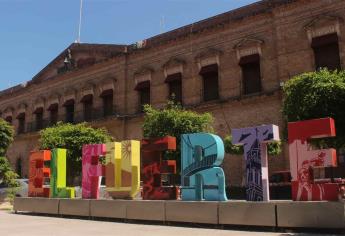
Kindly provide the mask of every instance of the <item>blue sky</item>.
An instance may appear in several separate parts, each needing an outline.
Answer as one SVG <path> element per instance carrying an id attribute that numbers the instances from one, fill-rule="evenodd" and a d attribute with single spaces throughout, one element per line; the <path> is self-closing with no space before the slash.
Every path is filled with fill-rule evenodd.
<path id="1" fill-rule="evenodd" d="M 0 0 L 0 90 L 28 81 L 77 38 L 80 0 Z M 88 43 L 102 43 L 129 44 L 200 20 L 255 2 L 254 0 L 126 0 L 83 0 L 83 15 L 81 35 L 81 42 Z"/>

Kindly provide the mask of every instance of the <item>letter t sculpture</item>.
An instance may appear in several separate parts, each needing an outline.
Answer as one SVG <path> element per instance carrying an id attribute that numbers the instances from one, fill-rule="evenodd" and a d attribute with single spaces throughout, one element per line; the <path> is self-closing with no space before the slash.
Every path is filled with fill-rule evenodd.
<path id="1" fill-rule="evenodd" d="M 279 127 L 274 125 L 270 125 L 264 125 L 255 127 L 251 127 L 238 129 L 232 129 L 232 143 L 235 145 L 243 145 L 244 149 L 244 155 L 246 162 L 246 201 L 269 201 L 269 188 L 268 171 L 267 148 L 267 143 L 274 141 L 279 141 Z"/>

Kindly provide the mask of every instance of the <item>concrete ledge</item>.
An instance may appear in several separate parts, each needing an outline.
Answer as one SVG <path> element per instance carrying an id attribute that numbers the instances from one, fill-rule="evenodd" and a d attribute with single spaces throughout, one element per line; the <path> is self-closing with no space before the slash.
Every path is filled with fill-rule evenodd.
<path id="1" fill-rule="evenodd" d="M 336 229 L 345 228 L 344 203 L 343 201 L 339 202 L 284 202 L 276 203 L 277 207 L 277 227 L 293 227 L 316 228 L 331 228 Z"/>
<path id="2" fill-rule="evenodd" d="M 157 200 L 148 201 L 150 200 L 134 201 L 136 200 L 132 201 L 128 201 L 127 208 L 127 219 L 143 220 L 158 221 L 165 221 L 165 201 Z"/>
<path id="3" fill-rule="evenodd" d="M 295 228 L 299 227 L 310 228 L 345 229 L 345 202 L 304 202 L 282 201 L 260 202 L 231 201 L 225 202 L 159 201 L 125 200 L 93 200 L 71 199 L 37 198 L 17 198 L 14 199 L 14 211 L 58 215 L 65 215 L 89 217 L 98 217 L 139 220 L 180 222 L 214 224 L 236 225 L 255 226 L 264 226 L 286 228 Z"/>
<path id="4" fill-rule="evenodd" d="M 90 200 L 83 199 L 85 200 L 79 199 L 60 199 L 59 212 L 60 215 L 64 215 L 83 216 L 90 216 Z"/>
<path id="5" fill-rule="evenodd" d="M 271 202 L 256 202 L 234 201 L 227 202 L 219 202 L 219 224 L 236 225 L 242 225 L 263 226 L 271 226 L 275 227 L 276 225 L 275 203 Z"/>
<path id="6" fill-rule="evenodd" d="M 90 203 L 90 216 L 95 217 L 118 218 L 121 219 L 126 219 L 126 210 L 128 202 L 129 201 L 121 200 L 91 200 Z"/>
<path id="7" fill-rule="evenodd" d="M 179 222 L 199 223 L 212 224 L 218 224 L 218 202 L 193 202 L 171 201 L 166 201 L 166 221 Z"/>
<path id="8" fill-rule="evenodd" d="M 59 210 L 59 199 L 41 198 L 28 198 L 16 197 L 14 200 L 14 211 L 23 212 L 41 213 L 44 214 L 58 214 Z"/>

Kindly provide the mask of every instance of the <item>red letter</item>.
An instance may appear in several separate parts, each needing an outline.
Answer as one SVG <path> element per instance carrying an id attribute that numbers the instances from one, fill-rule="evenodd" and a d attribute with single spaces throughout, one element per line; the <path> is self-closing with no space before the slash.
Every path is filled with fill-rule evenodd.
<path id="1" fill-rule="evenodd" d="M 44 179 L 46 178 L 50 178 L 50 166 L 45 166 L 45 163 L 50 161 L 51 159 L 51 153 L 48 149 L 43 151 L 38 151 L 32 152 L 30 153 L 29 162 L 29 177 L 28 196 L 31 197 L 49 197 L 50 188 L 48 187 L 44 187 Z"/>
<path id="2" fill-rule="evenodd" d="M 310 150 L 310 145 L 308 145 L 308 139 L 316 138 L 329 137 L 335 136 L 335 126 L 333 118 L 324 118 L 322 119 L 318 119 L 296 122 L 290 122 L 288 125 L 289 152 L 290 160 L 290 169 L 292 177 L 292 196 L 293 200 L 301 201 L 338 200 L 338 190 L 337 192 L 338 185 L 330 183 L 314 183 L 312 175 L 312 167 L 319 167 L 336 166 L 336 152 L 334 149 Z"/>
<path id="3" fill-rule="evenodd" d="M 171 186 L 170 182 L 168 186 L 162 186 L 162 174 L 176 174 L 176 160 L 162 160 L 162 156 L 164 151 L 171 150 L 176 150 L 176 138 L 168 136 L 167 137 L 155 139 L 146 139 L 142 140 L 142 162 L 143 196 L 143 200 L 162 200 L 177 199 L 177 186 Z"/>

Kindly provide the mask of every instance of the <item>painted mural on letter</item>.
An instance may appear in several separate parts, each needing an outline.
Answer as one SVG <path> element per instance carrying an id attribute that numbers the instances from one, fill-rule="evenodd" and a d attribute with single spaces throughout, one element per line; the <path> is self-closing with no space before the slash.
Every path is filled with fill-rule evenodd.
<path id="1" fill-rule="evenodd" d="M 279 130 L 278 126 L 274 125 L 260 125 L 262 126 L 244 128 L 238 129 L 233 129 L 232 132 L 233 141 L 231 142 L 235 145 L 243 145 L 244 150 L 244 154 L 246 162 L 246 201 L 268 201 L 270 197 L 269 196 L 268 164 L 267 155 L 267 143 L 270 142 L 279 140 Z"/>
<path id="2" fill-rule="evenodd" d="M 327 149 L 313 150 L 307 141 L 312 138 L 331 137 L 335 136 L 335 127 L 334 120 L 330 118 L 324 118 L 322 119 L 318 119 L 295 122 L 290 122 L 288 125 L 288 131 L 290 162 L 290 168 L 292 179 L 292 199 L 296 201 L 307 201 L 330 200 L 338 200 L 338 184 L 327 181 L 314 181 L 312 172 L 314 168 L 321 167 L 335 167 L 337 164 L 336 153 L 336 149 Z"/>
<path id="3" fill-rule="evenodd" d="M 223 169 L 220 166 L 224 158 L 224 145 L 222 140 L 219 136 L 207 133 L 195 133 L 191 134 L 183 134 L 181 137 L 181 153 L 182 161 L 181 172 L 181 198 L 185 201 L 199 201 L 203 200 L 210 201 L 226 201 L 227 197 L 225 191 L 225 177 Z"/>
<path id="4" fill-rule="evenodd" d="M 163 160 L 163 153 L 166 151 L 176 151 L 176 138 L 168 136 L 167 137 L 151 139 L 146 139 L 142 140 L 141 144 L 142 162 L 142 173 L 143 189 L 142 196 L 143 200 L 170 200 L 177 199 L 178 195 L 178 188 L 175 184 L 176 164 L 176 160 Z M 165 178 L 163 186 L 163 174 Z"/>

